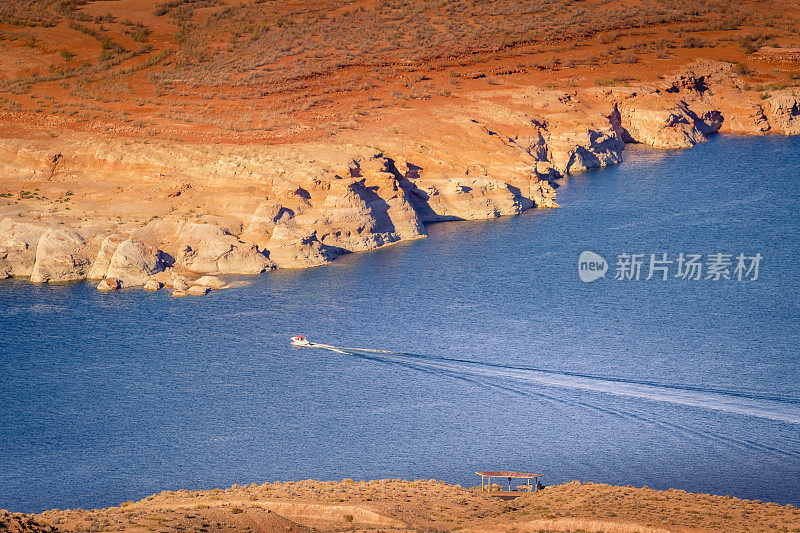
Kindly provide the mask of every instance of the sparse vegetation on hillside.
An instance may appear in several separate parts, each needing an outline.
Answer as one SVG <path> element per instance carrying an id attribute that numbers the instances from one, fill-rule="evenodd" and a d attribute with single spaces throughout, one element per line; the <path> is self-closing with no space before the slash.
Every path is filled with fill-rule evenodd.
<path id="1" fill-rule="evenodd" d="M 212 528 L 234 532 L 251 530 L 253 524 L 262 524 L 269 515 L 270 503 L 279 502 L 271 514 L 292 513 L 294 529 L 314 527 L 318 531 L 397 529 L 398 520 L 408 528 L 420 531 L 452 531 L 472 527 L 487 531 L 573 531 L 598 530 L 627 532 L 690 528 L 705 531 L 743 532 L 762 531 L 797 531 L 800 526 L 800 510 L 794 507 L 721 496 L 688 493 L 680 490 L 658 491 L 649 489 L 574 482 L 550 487 L 537 493 L 523 494 L 511 501 L 491 497 L 482 492 L 431 480 L 404 481 L 399 479 L 364 482 L 320 482 L 311 480 L 257 484 L 205 491 L 165 491 L 136 502 L 125 502 L 120 507 L 97 510 L 47 511 L 34 517 L 19 517 L 40 524 L 51 524 L 63 531 L 141 531 L 143 523 L 156 526 L 159 531 L 202 531 Z M 312 502 L 319 506 L 316 512 L 307 505 Z M 293 502 L 298 508 L 290 511 Z"/>
<path id="2" fill-rule="evenodd" d="M 197 12 L 209 5 L 209 1 L 174 0 L 156 11 L 172 18 L 181 27 L 177 34 L 186 60 L 164 75 L 191 76 L 205 83 L 228 83 L 232 75 L 238 84 L 249 85 L 317 75 L 354 64 L 371 66 L 404 65 L 433 61 L 480 62 L 483 54 L 526 45 L 561 43 L 579 44 L 597 35 L 603 37 L 615 32 L 620 38 L 625 30 L 704 21 L 704 29 L 738 28 L 739 22 L 746 18 L 750 24 L 789 24 L 775 5 L 755 11 L 736 2 L 660 2 L 648 0 L 634 3 L 600 2 L 592 6 L 563 0 L 536 3 L 501 0 L 485 1 L 443 0 L 419 2 L 383 0 L 370 7 L 340 0 L 323 4 L 308 0 L 291 4 L 257 1 L 219 7 L 202 16 Z M 697 35 L 684 38 L 683 46 L 691 48 L 712 46 L 711 42 Z M 621 49 L 622 53 L 611 56 L 620 63 L 636 62 L 635 53 Z"/>
<path id="3" fill-rule="evenodd" d="M 290 139 L 329 136 L 375 118 L 386 107 L 407 108 L 430 100 L 456 98 L 467 88 L 504 88 L 509 80 L 536 80 L 543 86 L 577 86 L 582 75 L 587 85 L 640 76 L 634 69 L 644 71 L 700 55 L 740 63 L 763 46 L 800 46 L 800 14 L 777 0 L 738 2 L 731 0 L 700 1 L 610 0 L 521 2 L 510 0 L 331 0 L 323 3 L 315 0 L 156 0 L 101 2 L 94 0 L 22 0 L 0 4 L 0 49 L 9 60 L 0 76 L 1 112 L 34 112 L 32 122 L 59 115 L 63 127 L 97 129 L 136 137 L 201 135 L 217 139 Z M 796 80 L 771 74 L 761 85 L 797 84 Z M 32 105 L 29 96 L 49 94 L 56 99 L 48 105 Z M 566 70 L 572 78 L 567 82 L 555 79 Z M 796 72 L 799 65 L 787 65 L 786 71 Z"/>

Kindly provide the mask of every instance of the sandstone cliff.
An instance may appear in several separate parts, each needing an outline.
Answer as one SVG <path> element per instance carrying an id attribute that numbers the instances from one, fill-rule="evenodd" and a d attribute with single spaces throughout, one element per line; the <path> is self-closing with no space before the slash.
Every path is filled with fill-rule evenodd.
<path id="1" fill-rule="evenodd" d="M 658 148 L 689 148 L 719 131 L 751 134 L 800 132 L 800 103 L 790 90 L 776 91 L 758 102 L 747 95 L 729 64 L 699 61 L 675 75 L 657 82 L 563 90 L 528 87 L 472 92 L 468 101 L 438 106 L 408 134 L 376 128 L 367 144 L 362 133 L 342 136 L 331 141 L 277 146 L 174 144 L 88 138 L 32 140 L 0 139 L 0 176 L 5 187 L 18 186 L 19 196 L 0 198 L 0 277 L 19 276 L 41 283 L 89 279 L 106 281 L 101 288 L 144 286 L 154 290 L 164 286 L 193 295 L 211 286 L 191 283 L 202 275 L 255 274 L 278 268 L 299 268 L 323 265 L 343 253 L 364 251 L 424 236 L 426 222 L 481 219 L 518 214 L 527 209 L 557 207 L 554 180 L 572 173 L 622 162 L 626 143 L 642 143 Z M 387 119 L 400 121 L 399 115 L 387 114 Z"/>

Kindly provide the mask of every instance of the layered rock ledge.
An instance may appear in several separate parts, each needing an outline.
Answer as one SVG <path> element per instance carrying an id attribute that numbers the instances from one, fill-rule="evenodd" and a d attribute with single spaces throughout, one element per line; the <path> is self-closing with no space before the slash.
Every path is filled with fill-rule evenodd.
<path id="1" fill-rule="evenodd" d="M 518 214 L 530 208 L 555 208 L 557 181 L 572 173 L 622 162 L 627 143 L 641 143 L 664 149 L 689 148 L 718 132 L 799 134 L 800 130 L 800 100 L 789 90 L 778 90 L 755 102 L 727 63 L 700 62 L 657 83 L 595 87 L 565 91 L 532 86 L 470 93 L 469 98 L 434 108 L 425 121 L 406 133 L 390 128 L 354 133 L 326 142 L 273 146 L 198 145 L 88 138 L 26 140 L 9 138 L 0 140 L 0 277 L 28 277 L 34 284 L 93 279 L 103 291 L 129 287 L 170 288 L 177 295 L 198 295 L 224 287 L 224 282 L 200 276 L 257 274 L 277 268 L 302 268 L 324 265 L 344 253 L 364 251 L 425 236 L 426 222 L 483 219 Z M 387 120 L 403 120 L 387 112 Z"/>

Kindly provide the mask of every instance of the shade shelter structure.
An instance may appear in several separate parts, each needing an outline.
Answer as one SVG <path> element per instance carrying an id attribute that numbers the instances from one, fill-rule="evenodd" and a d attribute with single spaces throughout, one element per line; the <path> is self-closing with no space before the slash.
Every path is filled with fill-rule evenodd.
<path id="1" fill-rule="evenodd" d="M 526 490 L 530 491 L 531 487 L 530 480 L 542 477 L 542 474 L 525 473 L 521 472 L 507 471 L 476 471 L 476 474 L 481 476 L 481 490 L 490 490 L 492 477 L 508 479 L 510 485 L 511 479 L 526 479 Z M 538 490 L 538 483 L 535 483 L 533 487 L 534 491 Z"/>

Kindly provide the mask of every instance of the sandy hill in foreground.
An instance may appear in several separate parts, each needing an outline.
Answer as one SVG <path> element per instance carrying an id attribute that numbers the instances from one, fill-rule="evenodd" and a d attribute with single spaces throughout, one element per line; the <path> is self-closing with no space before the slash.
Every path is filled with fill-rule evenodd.
<path id="1" fill-rule="evenodd" d="M 114 531 L 139 532 L 192 532 L 227 531 L 231 532 L 384 531 L 416 530 L 421 531 L 530 532 L 549 531 L 558 532 L 583 531 L 615 533 L 800 531 L 800 510 L 793 506 L 737 499 L 732 497 L 688 493 L 681 490 L 658 491 L 650 489 L 575 482 L 548 487 L 537 493 L 525 493 L 512 500 L 496 498 L 474 489 L 468 489 L 432 480 L 405 481 L 401 480 L 322 482 L 309 480 L 200 491 L 166 491 L 137 502 L 126 502 L 118 507 L 90 510 L 50 510 L 37 515 L 0 514 L 0 528 L 14 532 L 39 533 L 61 531 L 88 532 Z"/>

